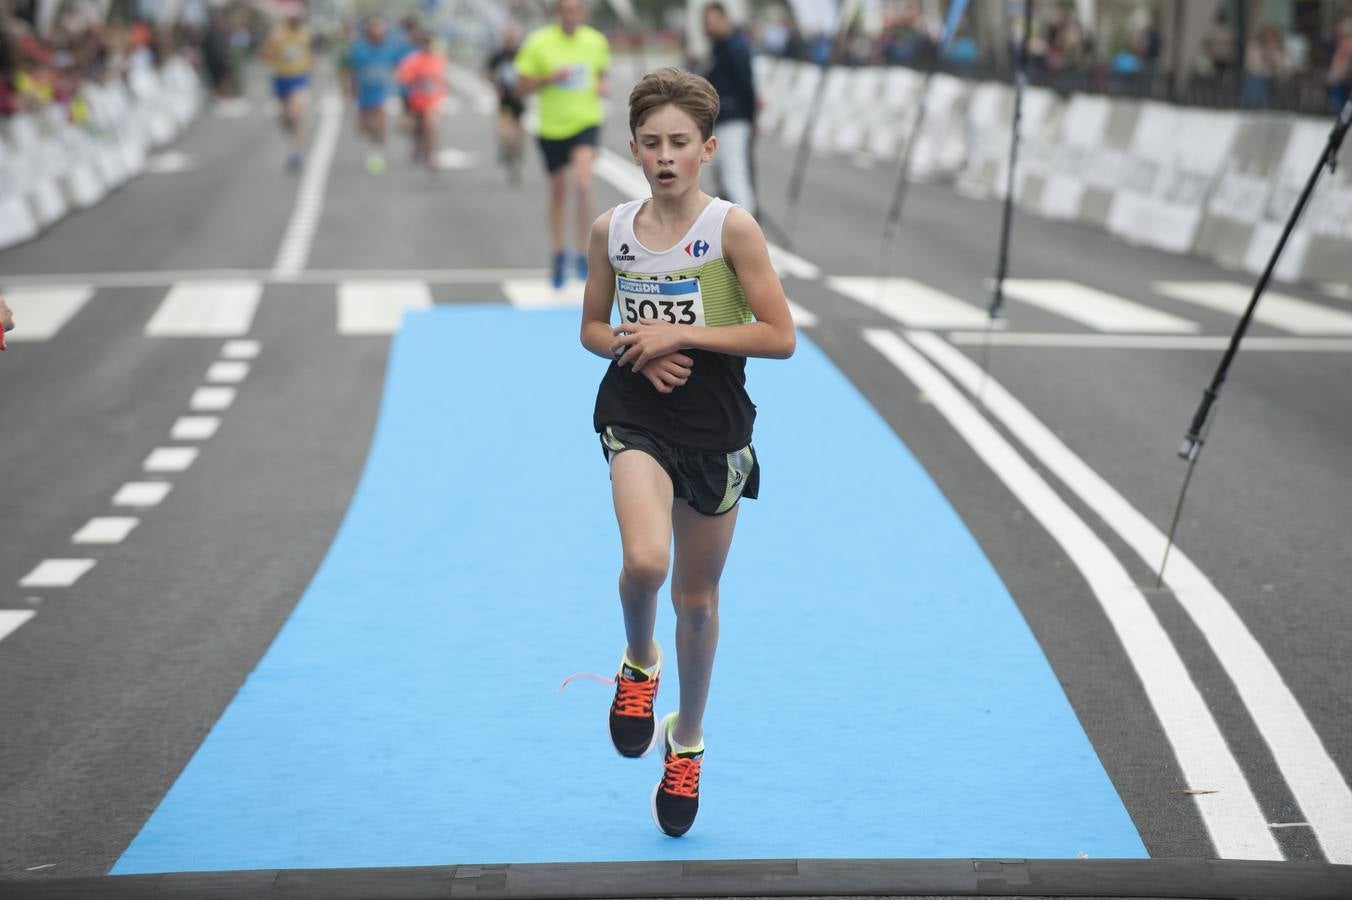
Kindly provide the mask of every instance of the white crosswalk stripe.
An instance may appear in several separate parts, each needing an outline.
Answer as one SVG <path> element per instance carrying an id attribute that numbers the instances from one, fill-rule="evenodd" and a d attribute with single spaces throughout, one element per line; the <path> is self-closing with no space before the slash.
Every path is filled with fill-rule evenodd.
<path id="1" fill-rule="evenodd" d="M 1273 328 L 1302 336 L 1325 335 L 1352 335 L 1352 313 L 1269 290 L 1265 292 L 1254 312 L 1253 320 Z M 1153 283 L 1155 290 L 1162 295 L 1237 316 L 1242 315 L 1251 298 L 1253 288 L 1239 283 L 1217 282 L 1162 281 Z"/>
<path id="2" fill-rule="evenodd" d="M 583 299 L 583 282 L 570 280 L 561 289 L 555 289 L 547 278 L 537 279 L 511 279 L 501 282 L 501 288 L 504 295 L 514 307 L 525 309 L 539 309 L 581 307 Z"/>
<path id="3" fill-rule="evenodd" d="M 1004 293 L 1010 298 L 1043 309 L 1101 332 L 1112 333 L 1165 333 L 1185 334 L 1199 332 L 1200 326 L 1196 323 L 1075 282 L 1059 280 L 1008 279 L 1004 283 Z"/>
<path id="4" fill-rule="evenodd" d="M 0 641 L 10 635 L 34 616 L 36 612 L 29 610 L 0 610 Z"/>
<path id="5" fill-rule="evenodd" d="M 988 314 L 978 307 L 919 282 L 905 278 L 849 277 L 830 277 L 825 281 L 830 288 L 862 304 L 885 314 L 908 327 L 920 329 L 964 329 L 984 327 L 988 321 Z"/>
<path id="6" fill-rule="evenodd" d="M 145 335 L 153 337 L 239 337 L 249 332 L 262 292 L 262 283 L 255 280 L 221 281 L 183 281 L 173 285 L 145 327 Z"/>
<path id="7" fill-rule="evenodd" d="M 819 325 L 819 319 L 814 313 L 790 300 L 788 305 L 796 327 L 801 328 L 810 328 Z"/>
<path id="8" fill-rule="evenodd" d="M 425 282 L 410 280 L 390 280 L 386 281 L 352 281 L 339 283 L 337 295 L 337 318 L 339 335 L 388 335 L 397 332 L 406 311 L 432 307 L 431 290 Z"/>
<path id="9" fill-rule="evenodd" d="M 14 315 L 15 330 L 6 334 L 6 342 L 32 342 L 49 340 L 75 316 L 94 294 L 94 287 L 87 285 L 45 285 L 7 288 L 3 294 Z"/>
<path id="10" fill-rule="evenodd" d="M 264 293 L 265 278 L 222 277 L 174 280 L 143 329 L 147 337 L 226 337 L 221 358 L 206 379 L 215 385 L 245 378 L 260 346 L 257 340 L 238 338 L 251 330 Z M 1010 301 L 1033 306 L 1096 332 L 1114 335 L 1198 335 L 1202 330 L 1197 322 L 1070 280 L 1006 279 L 1003 291 Z M 954 331 L 985 330 L 991 325 L 984 307 L 908 277 L 831 276 L 824 281 L 833 290 L 910 328 Z M 405 311 L 430 308 L 434 302 L 428 276 L 451 277 L 449 273 L 408 272 L 405 279 L 335 278 L 338 335 L 390 335 L 398 331 Z M 5 336 L 13 343 L 51 340 L 88 304 L 98 289 L 91 284 L 61 284 L 54 280 L 0 289 L 14 310 L 17 329 Z M 1332 296 L 1325 305 L 1269 290 L 1254 315 L 1259 323 L 1302 337 L 1352 336 L 1352 313 Z M 580 308 L 584 283 L 573 277 L 558 291 L 542 277 L 507 277 L 507 271 L 475 270 L 476 276 L 497 284 L 501 299 L 519 309 Z M 1162 281 L 1153 283 L 1155 294 L 1236 316 L 1241 313 L 1253 288 L 1240 283 L 1212 281 Z M 813 326 L 810 311 L 794 307 L 800 324 Z M 201 398 L 206 404 L 227 403 L 219 393 Z M 1007 329 L 1009 321 L 995 321 L 995 329 Z M 225 406 L 194 406 L 199 410 L 221 409 Z"/>

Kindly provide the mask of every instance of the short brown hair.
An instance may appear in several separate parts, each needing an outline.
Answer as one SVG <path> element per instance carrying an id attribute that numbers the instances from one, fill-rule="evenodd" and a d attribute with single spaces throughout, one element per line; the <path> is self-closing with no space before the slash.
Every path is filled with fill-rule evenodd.
<path id="1" fill-rule="evenodd" d="M 670 103 L 690 115 L 696 123 L 704 141 L 712 136 L 720 105 L 718 94 L 708 80 L 700 76 L 672 67 L 665 67 L 645 75 L 632 90 L 629 99 L 629 125 L 632 135 L 652 111 Z"/>

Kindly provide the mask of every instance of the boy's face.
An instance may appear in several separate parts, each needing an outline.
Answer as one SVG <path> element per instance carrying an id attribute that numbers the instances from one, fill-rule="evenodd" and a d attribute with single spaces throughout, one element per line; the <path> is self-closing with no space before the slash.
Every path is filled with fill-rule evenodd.
<path id="1" fill-rule="evenodd" d="M 672 198 L 692 189 L 698 189 L 701 164 L 712 160 L 716 148 L 716 139 L 712 136 L 707 140 L 702 139 L 696 122 L 689 114 L 672 104 L 666 104 L 653 110 L 639 125 L 630 143 L 633 156 L 641 166 L 655 198 Z"/>

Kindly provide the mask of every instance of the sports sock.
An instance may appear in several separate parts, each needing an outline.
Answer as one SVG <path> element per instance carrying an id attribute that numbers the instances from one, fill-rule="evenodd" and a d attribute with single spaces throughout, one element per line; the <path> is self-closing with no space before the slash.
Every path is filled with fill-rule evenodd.
<path id="1" fill-rule="evenodd" d="M 703 752 L 705 748 L 702 737 L 698 744 L 694 746 L 686 746 L 677 742 L 673 736 L 669 733 L 669 742 L 672 749 L 676 754 L 697 753 Z M 677 719 L 673 718 L 671 726 L 673 733 Z"/>
<path id="2" fill-rule="evenodd" d="M 660 661 L 660 649 L 654 640 L 653 648 L 658 661 L 647 667 L 640 666 L 629 657 L 626 649 L 624 656 L 624 662 L 629 665 L 641 671 L 646 675 L 651 676 Z"/>

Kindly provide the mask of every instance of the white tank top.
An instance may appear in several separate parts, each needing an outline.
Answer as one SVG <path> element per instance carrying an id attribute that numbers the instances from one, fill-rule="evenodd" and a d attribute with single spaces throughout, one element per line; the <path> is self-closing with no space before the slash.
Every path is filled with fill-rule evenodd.
<path id="1" fill-rule="evenodd" d="M 701 212 L 683 238 L 671 247 L 660 251 L 643 246 L 634 232 L 634 219 L 646 200 L 629 201 L 614 208 L 609 227 L 608 254 L 616 274 L 615 297 L 621 320 L 632 322 L 642 318 L 661 319 L 675 323 L 714 327 L 751 323 L 753 318 L 742 287 L 724 258 L 722 240 L 724 223 L 733 203 L 716 197 Z"/>

